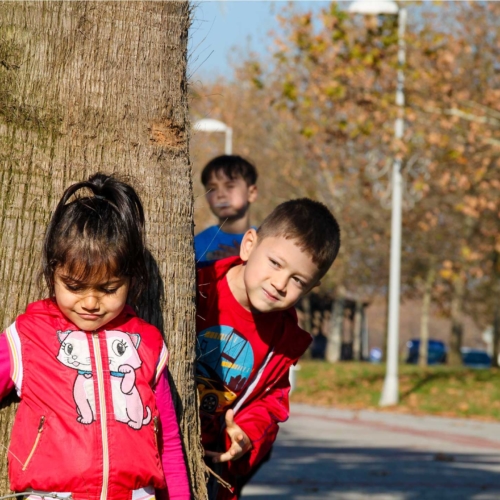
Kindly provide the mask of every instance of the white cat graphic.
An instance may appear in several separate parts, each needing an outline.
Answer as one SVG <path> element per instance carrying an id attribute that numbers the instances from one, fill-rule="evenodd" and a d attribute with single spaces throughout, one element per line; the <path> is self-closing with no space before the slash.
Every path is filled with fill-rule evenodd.
<path id="1" fill-rule="evenodd" d="M 151 421 L 151 411 L 149 407 L 144 408 L 141 398 L 135 384 L 136 378 L 135 371 L 143 364 L 137 351 L 140 341 L 140 334 L 130 334 L 119 331 L 105 331 L 111 383 L 113 407 L 116 420 L 128 424 L 131 428 L 139 429 Z M 95 420 L 95 405 L 94 384 L 89 346 L 87 336 L 83 331 L 58 331 L 57 335 L 61 345 L 57 359 L 67 367 L 78 370 L 78 374 L 75 380 L 73 395 L 76 405 L 78 423 L 89 424 Z"/>
<path id="2" fill-rule="evenodd" d="M 144 418 L 144 407 L 139 393 L 135 384 L 136 377 L 135 372 L 142 364 L 137 350 L 140 343 L 140 334 L 130 334 L 119 331 L 106 331 L 106 336 L 111 375 L 111 381 L 114 411 L 116 420 L 126 423 L 131 427 L 135 429 L 139 429 L 150 422 L 151 418 L 151 411 L 149 407 L 145 407 L 147 414 Z"/>
<path id="3" fill-rule="evenodd" d="M 58 340 L 61 344 L 57 359 L 66 366 L 78 371 L 73 388 L 73 395 L 76 405 L 78 415 L 77 421 L 83 424 L 91 424 L 95 419 L 95 404 L 94 385 L 92 372 L 90 352 L 87 337 L 85 333 L 81 331 L 70 331 L 57 331 Z"/>

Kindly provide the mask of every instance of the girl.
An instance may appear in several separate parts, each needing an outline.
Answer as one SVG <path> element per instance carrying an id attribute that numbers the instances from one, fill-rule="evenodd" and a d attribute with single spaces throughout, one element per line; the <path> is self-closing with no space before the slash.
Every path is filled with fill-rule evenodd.
<path id="1" fill-rule="evenodd" d="M 45 492 L 79 500 L 143 500 L 155 498 L 155 488 L 163 497 L 168 484 L 169 498 L 187 500 L 190 496 L 182 448 L 166 373 L 167 351 L 160 332 L 154 327 L 137 317 L 127 300 L 134 303 L 146 286 L 147 270 L 145 261 L 144 216 L 140 199 L 132 187 L 109 176 L 97 173 L 87 181 L 74 184 L 66 190 L 53 215 L 46 233 L 43 250 L 43 273 L 51 298 L 32 303 L 0 337 L 0 397 L 4 397 L 14 386 L 21 399 L 13 429 L 9 451 L 9 476 L 12 490 L 29 493 L 28 498 L 40 500 Z"/>

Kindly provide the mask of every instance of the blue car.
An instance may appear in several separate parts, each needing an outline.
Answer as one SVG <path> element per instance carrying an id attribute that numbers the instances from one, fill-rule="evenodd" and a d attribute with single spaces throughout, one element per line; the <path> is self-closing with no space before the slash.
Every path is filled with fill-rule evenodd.
<path id="1" fill-rule="evenodd" d="M 428 344 L 428 355 L 427 364 L 430 365 L 446 363 L 447 355 L 447 350 L 445 344 L 441 341 L 429 339 Z M 420 339 L 412 339 L 407 342 L 408 353 L 406 362 L 412 364 L 418 364 L 419 354 Z"/>
<path id="2" fill-rule="evenodd" d="M 482 350 L 463 347 L 461 348 L 462 360 L 464 365 L 470 368 L 479 369 L 485 369 L 490 368 L 492 364 L 492 360 L 488 353 Z"/>

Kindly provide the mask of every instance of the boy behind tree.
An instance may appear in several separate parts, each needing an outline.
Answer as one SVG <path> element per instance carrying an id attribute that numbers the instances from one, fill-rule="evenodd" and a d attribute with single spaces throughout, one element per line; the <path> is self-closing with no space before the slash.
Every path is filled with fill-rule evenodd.
<path id="1" fill-rule="evenodd" d="M 258 174 L 254 166 L 243 158 L 237 155 L 222 155 L 211 160 L 204 168 L 201 175 L 201 180 L 206 190 L 206 197 L 212 213 L 218 218 L 218 224 L 210 227 L 198 234 L 195 238 L 195 248 L 196 262 L 211 261 L 239 254 L 239 246 L 245 233 L 250 228 L 249 207 L 257 197 L 257 188 L 256 183 Z"/>

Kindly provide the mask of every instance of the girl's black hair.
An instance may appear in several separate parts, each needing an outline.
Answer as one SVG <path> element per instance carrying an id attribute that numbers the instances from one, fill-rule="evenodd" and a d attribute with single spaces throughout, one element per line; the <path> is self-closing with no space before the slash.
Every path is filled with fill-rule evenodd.
<path id="1" fill-rule="evenodd" d="M 145 257 L 144 211 L 139 197 L 134 189 L 128 184 L 108 175 L 97 173 L 85 181 L 74 184 L 65 191 L 53 214 L 45 235 L 42 260 L 43 274 L 51 296 L 54 296 L 54 272 L 61 267 L 73 278 L 84 283 L 91 283 L 95 280 L 117 276 L 130 278 L 129 301 L 134 304 L 147 285 L 148 274 Z"/>

